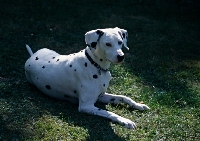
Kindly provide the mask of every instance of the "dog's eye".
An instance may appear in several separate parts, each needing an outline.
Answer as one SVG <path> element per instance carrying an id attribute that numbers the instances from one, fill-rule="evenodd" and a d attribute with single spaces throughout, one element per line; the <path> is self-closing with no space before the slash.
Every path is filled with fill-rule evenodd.
<path id="1" fill-rule="evenodd" d="M 121 45 L 122 43 L 122 41 L 118 41 L 118 44 Z"/>
<path id="2" fill-rule="evenodd" d="M 106 43 L 106 46 L 111 47 L 112 45 L 110 43 Z"/>

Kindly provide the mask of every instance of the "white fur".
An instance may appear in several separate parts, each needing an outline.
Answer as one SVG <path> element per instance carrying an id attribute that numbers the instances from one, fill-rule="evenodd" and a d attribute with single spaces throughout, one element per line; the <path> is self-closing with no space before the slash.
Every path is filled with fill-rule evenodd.
<path id="1" fill-rule="evenodd" d="M 99 39 L 99 34 L 97 34 L 97 30 L 90 31 L 85 34 L 85 38 L 86 44 L 90 45 L 93 42 L 97 42 L 96 47 L 87 47 L 83 50 L 77 53 L 68 55 L 61 55 L 51 50 L 45 48 L 40 50 L 33 54 L 29 46 L 25 45 L 31 57 L 25 62 L 25 72 L 27 80 L 32 84 L 38 87 L 41 91 L 47 95 L 58 99 L 71 101 L 72 102 L 78 102 L 79 106 L 78 111 L 96 115 L 108 118 L 123 125 L 128 128 L 136 129 L 135 123 L 130 120 L 108 111 L 100 109 L 95 107 L 94 104 L 97 101 L 105 103 L 126 103 L 132 107 L 140 110 L 149 109 L 149 107 L 144 104 L 140 104 L 125 96 L 105 93 L 111 79 L 111 75 L 109 71 L 104 71 L 100 70 L 91 63 L 85 55 L 85 51 L 87 51 L 90 57 L 105 70 L 109 68 L 111 62 L 115 63 L 119 63 L 123 61 L 124 54 L 121 49 L 123 45 L 127 47 L 126 43 L 127 39 L 122 38 L 122 33 L 128 35 L 126 30 L 118 28 L 111 28 L 107 29 L 98 29 L 104 33 Z M 119 61 L 118 57 L 122 57 Z M 123 44 L 119 44 L 120 41 Z M 110 44 L 112 46 L 107 46 Z"/>

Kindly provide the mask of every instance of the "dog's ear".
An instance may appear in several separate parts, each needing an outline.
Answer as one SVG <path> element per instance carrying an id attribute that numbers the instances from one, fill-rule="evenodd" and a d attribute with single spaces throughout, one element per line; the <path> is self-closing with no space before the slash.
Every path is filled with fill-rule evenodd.
<path id="1" fill-rule="evenodd" d="M 124 47 L 126 47 L 129 51 L 128 45 L 127 47 L 127 42 L 128 34 L 127 30 L 118 28 L 119 27 L 115 27 L 116 30 L 117 28 L 118 32 L 122 38 Z"/>
<path id="2" fill-rule="evenodd" d="M 85 41 L 87 46 L 94 48 L 96 48 L 97 43 L 102 35 L 105 33 L 99 29 L 96 30 L 92 30 L 86 33 L 85 36 Z"/>

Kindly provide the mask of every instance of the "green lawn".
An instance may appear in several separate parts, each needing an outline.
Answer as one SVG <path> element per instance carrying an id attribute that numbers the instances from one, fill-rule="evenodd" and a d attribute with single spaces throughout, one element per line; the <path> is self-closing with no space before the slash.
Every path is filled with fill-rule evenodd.
<path id="1" fill-rule="evenodd" d="M 0 7 L 0 140 L 10 140 L 14 141 L 29 140 L 75 140 L 73 141 L 86 140 L 97 141 L 150 140 L 154 141 L 159 140 L 184 140 L 188 141 L 191 140 L 200 141 L 200 20 L 199 16 L 200 10 L 200 3 L 196 0 L 182 1 L 184 0 L 158 0 L 154 1 L 146 0 L 126 0 L 122 1 L 112 0 L 70 0 L 66 1 L 62 0 L 19 0 L 17 1 L 1 0 Z M 110 66 L 113 78 L 110 83 L 108 92 L 125 95 L 130 97 L 138 102 L 143 102 L 148 105 L 151 109 L 143 112 L 131 109 L 127 105 L 123 104 L 114 105 L 110 104 L 107 105 L 97 104 L 98 107 L 114 112 L 135 122 L 138 128 L 137 130 L 131 130 L 110 121 L 104 118 L 90 115 L 78 112 L 78 105 L 56 100 L 48 97 L 43 94 L 37 89 L 26 82 L 24 71 L 24 64 L 29 56 L 24 44 L 28 44 L 34 52 L 45 47 L 56 51 L 61 54 L 66 54 L 77 52 L 86 47 L 84 39 L 84 35 L 87 31 L 99 28 L 107 28 L 109 27 L 118 27 L 126 29 L 129 34 L 128 44 L 130 51 L 124 50 L 126 57 L 124 64 Z"/>

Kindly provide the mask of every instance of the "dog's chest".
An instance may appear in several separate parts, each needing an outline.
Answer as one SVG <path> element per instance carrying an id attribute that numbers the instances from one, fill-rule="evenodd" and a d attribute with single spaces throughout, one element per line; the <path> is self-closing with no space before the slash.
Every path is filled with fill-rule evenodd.
<path id="1" fill-rule="evenodd" d="M 99 87 L 102 93 L 103 93 L 107 90 L 109 83 L 111 79 L 111 75 L 110 72 L 100 72 L 102 73 L 98 75 L 99 79 Z"/>
<path id="2" fill-rule="evenodd" d="M 87 85 L 86 89 L 83 89 L 90 92 L 93 96 L 94 97 L 96 97 L 96 101 L 100 95 L 106 93 L 106 91 L 109 85 L 109 83 L 111 79 L 111 75 L 109 71 L 107 72 L 102 72 L 101 74 L 97 73 L 99 71 L 96 71 L 96 73 L 93 73 L 91 78 L 87 80 L 89 80 L 90 81 L 86 81 Z"/>

